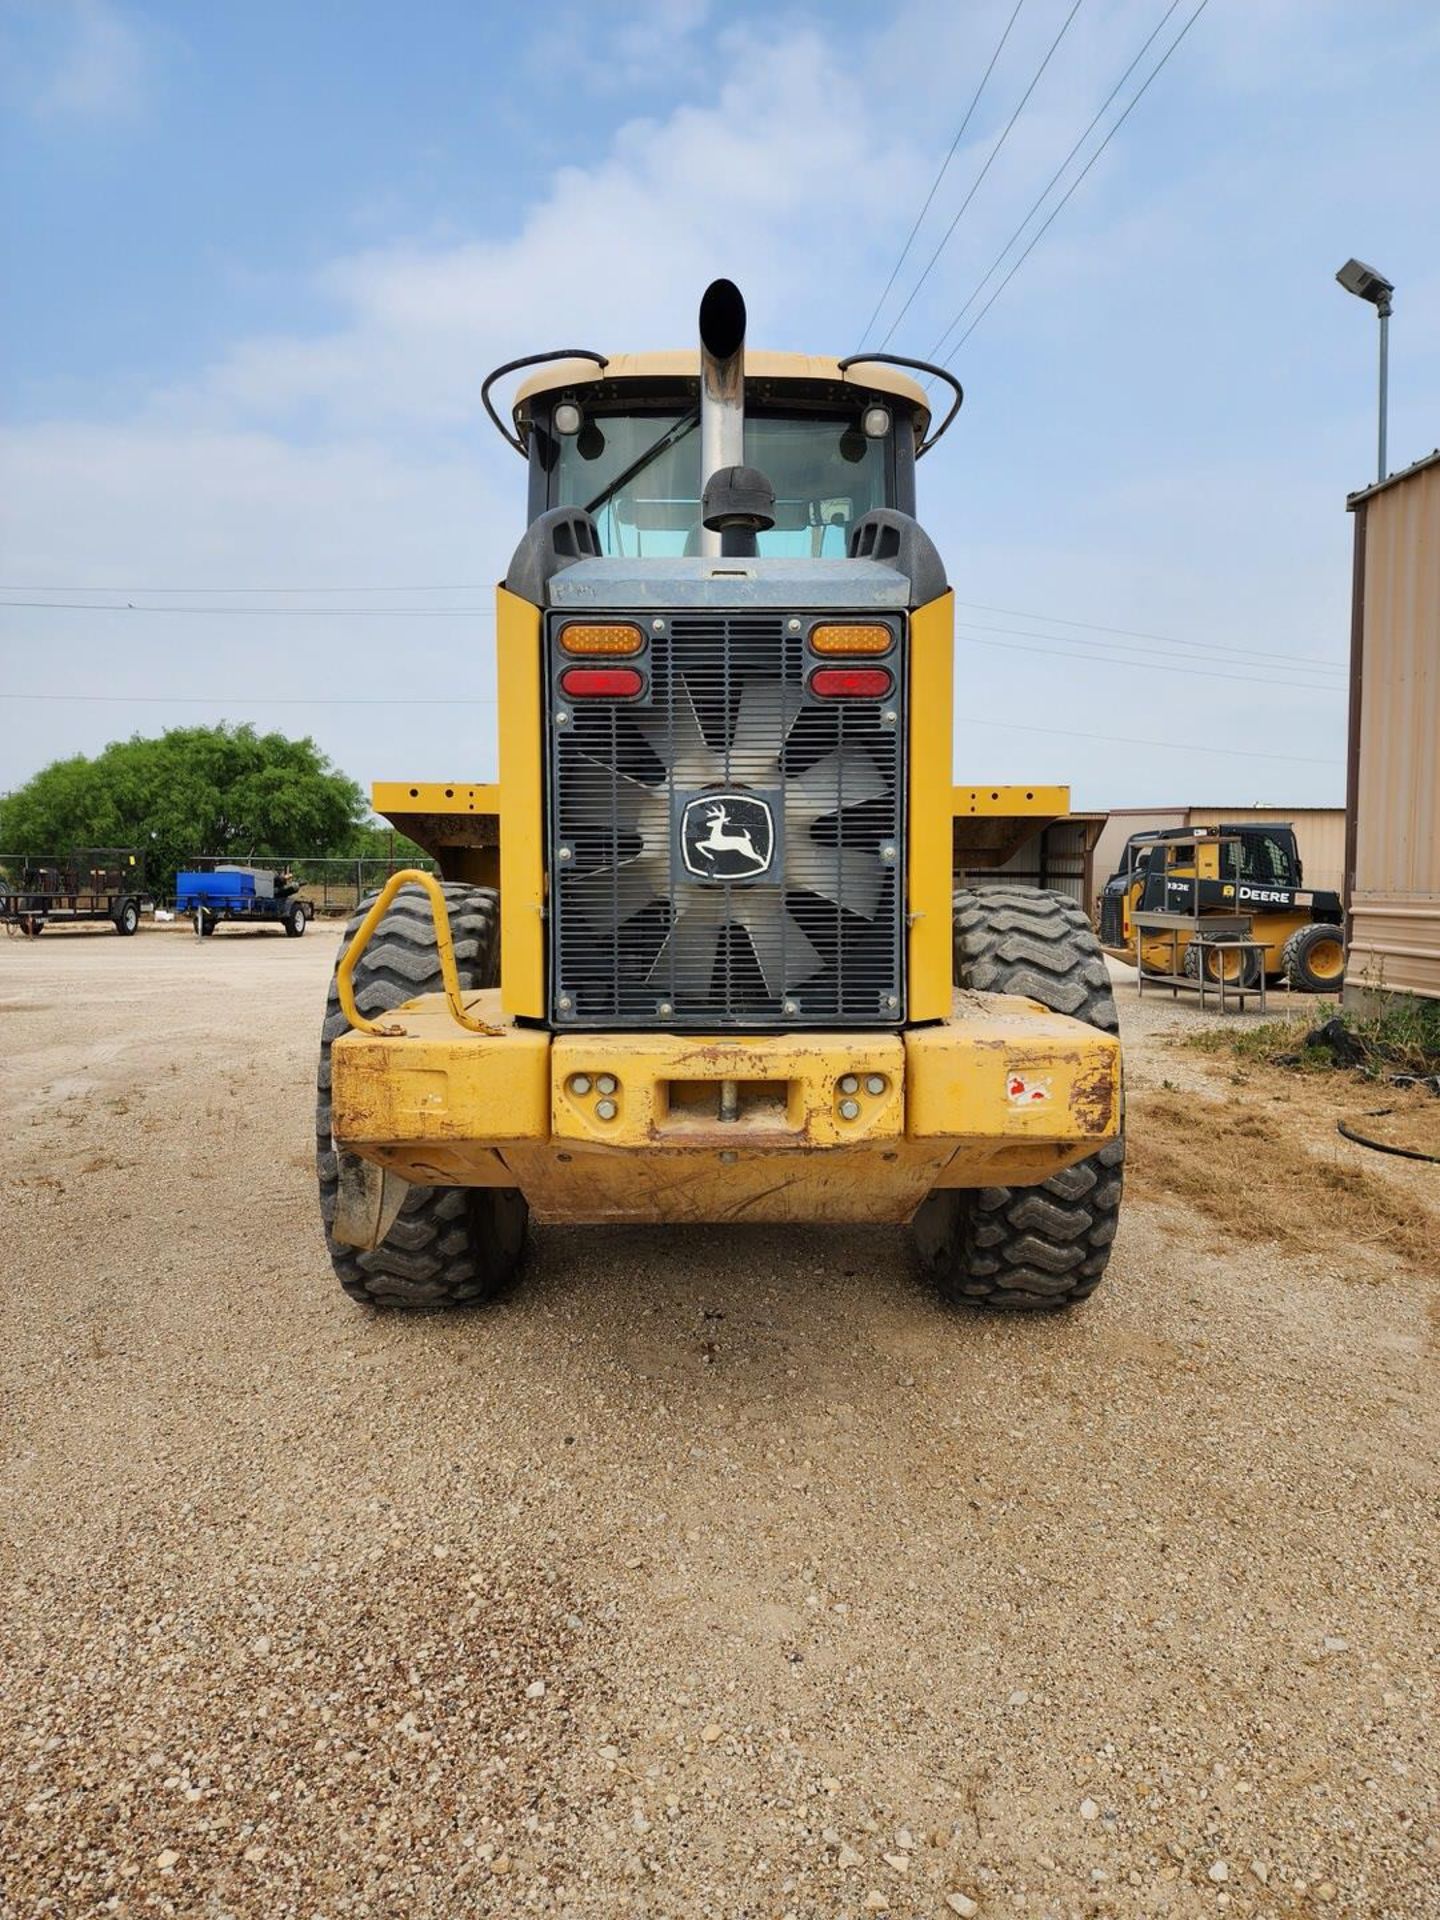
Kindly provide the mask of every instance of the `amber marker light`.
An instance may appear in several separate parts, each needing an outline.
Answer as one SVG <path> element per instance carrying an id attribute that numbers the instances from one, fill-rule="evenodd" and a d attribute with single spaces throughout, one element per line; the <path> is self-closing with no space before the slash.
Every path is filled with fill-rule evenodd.
<path id="1" fill-rule="evenodd" d="M 560 649 L 568 655 L 589 655 L 629 656 L 640 652 L 644 644 L 644 636 L 639 626 L 622 623 L 587 624 L 572 623 L 562 629 L 559 638 Z"/>
<path id="2" fill-rule="evenodd" d="M 820 655 L 873 655 L 888 652 L 895 638 L 887 626 L 872 624 L 820 624 L 811 629 L 809 640 L 811 650 Z"/>

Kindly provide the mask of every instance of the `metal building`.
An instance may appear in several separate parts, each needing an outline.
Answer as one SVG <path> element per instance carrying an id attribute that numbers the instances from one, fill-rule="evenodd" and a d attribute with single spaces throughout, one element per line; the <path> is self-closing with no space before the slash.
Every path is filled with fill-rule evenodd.
<path id="1" fill-rule="evenodd" d="M 1409 468 L 1348 497 L 1355 518 L 1345 894 L 1350 928 L 1346 1002 L 1390 991 L 1440 1000 L 1440 453 L 1439 449 Z"/>

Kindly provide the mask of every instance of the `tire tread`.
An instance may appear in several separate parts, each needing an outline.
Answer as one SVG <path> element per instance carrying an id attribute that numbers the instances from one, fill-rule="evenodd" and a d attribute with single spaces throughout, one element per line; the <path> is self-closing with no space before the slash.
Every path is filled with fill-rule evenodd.
<path id="1" fill-rule="evenodd" d="M 332 978 L 322 1028 L 316 1104 L 316 1153 L 321 1217 L 332 1265 L 347 1296 L 370 1306 L 435 1308 L 481 1301 L 504 1291 L 518 1264 L 523 1246 L 526 1211 L 521 1195 L 513 1189 L 417 1187 L 409 1191 L 386 1241 L 366 1252 L 338 1243 L 331 1232 L 339 1180 L 331 1133 L 331 1045 L 349 1027 Z M 441 985 L 428 898 L 420 888 L 407 886 L 398 894 L 355 972 L 355 999 L 360 1012 L 371 1018 Z M 498 900 L 493 890 L 443 882 L 462 989 L 474 990 L 494 984 L 498 973 Z M 360 902 L 344 933 L 347 945 L 373 901 L 373 894 Z"/>
<path id="2" fill-rule="evenodd" d="M 1078 1304 L 1094 1291 L 1103 1276 L 1118 1223 L 1125 1152 L 1123 1134 L 1096 1153 L 1035 1186 L 937 1190 L 924 1202 L 916 1220 L 932 1274 L 943 1295 L 955 1304 L 1008 1311 L 1052 1310 Z M 1118 1017 L 1108 970 L 1091 924 L 1075 901 L 1047 890 L 998 888 L 957 892 L 954 899 L 955 977 L 959 987 L 1026 996 L 1108 1033 L 1118 1033 Z"/>
<path id="3" fill-rule="evenodd" d="M 1290 935 L 1282 950 L 1282 971 L 1291 990 L 1316 994 L 1338 992 L 1343 984 L 1344 971 L 1332 981 L 1321 981 L 1310 969 L 1308 962 L 1308 948 L 1321 937 L 1343 937 L 1342 930 L 1331 923 L 1311 921 Z"/>

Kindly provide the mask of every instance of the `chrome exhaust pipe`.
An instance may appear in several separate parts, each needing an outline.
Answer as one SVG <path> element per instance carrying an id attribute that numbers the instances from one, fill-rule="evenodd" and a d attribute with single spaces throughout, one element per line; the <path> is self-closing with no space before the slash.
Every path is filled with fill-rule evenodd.
<path id="1" fill-rule="evenodd" d="M 744 348 L 747 308 L 738 288 L 728 279 L 717 279 L 706 289 L 699 308 L 701 424 L 701 494 L 716 471 L 744 465 Z M 700 532 L 701 554 L 719 556 L 722 550 L 722 534 L 702 525 Z"/>

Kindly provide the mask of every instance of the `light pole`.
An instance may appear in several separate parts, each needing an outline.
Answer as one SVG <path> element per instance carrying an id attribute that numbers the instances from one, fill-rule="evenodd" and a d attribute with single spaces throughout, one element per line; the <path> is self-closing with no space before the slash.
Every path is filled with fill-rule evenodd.
<path id="1" fill-rule="evenodd" d="M 1378 474 L 1377 480 L 1385 479 L 1387 468 L 1388 356 L 1388 325 L 1391 314 L 1394 285 L 1376 270 L 1355 258 L 1350 258 L 1336 274 L 1337 281 L 1348 291 L 1376 307 L 1379 320 Z"/>

